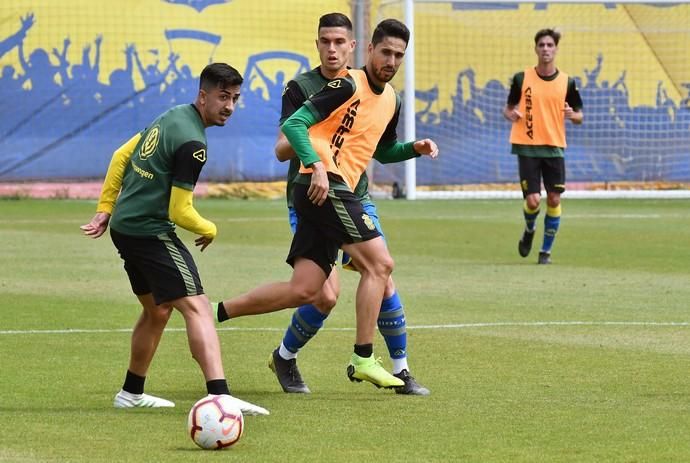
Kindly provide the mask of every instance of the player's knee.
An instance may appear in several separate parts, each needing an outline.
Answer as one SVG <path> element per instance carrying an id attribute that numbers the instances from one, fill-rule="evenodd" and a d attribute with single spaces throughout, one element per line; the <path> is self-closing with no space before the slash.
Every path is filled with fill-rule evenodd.
<path id="1" fill-rule="evenodd" d="M 320 296 L 319 299 L 315 305 L 319 311 L 324 314 L 328 314 L 333 308 L 337 302 L 338 295 L 330 291 L 323 291 Z"/>
<path id="2" fill-rule="evenodd" d="M 553 208 L 557 207 L 559 206 L 561 202 L 560 198 L 560 194 L 549 194 L 547 198 L 547 203 L 548 207 Z"/>
<path id="3" fill-rule="evenodd" d="M 172 306 L 165 304 L 155 306 L 151 307 L 144 311 L 145 318 L 149 320 L 152 324 L 161 325 L 165 325 L 169 320 L 171 316 L 172 312 Z"/>
<path id="4" fill-rule="evenodd" d="M 529 209 L 534 210 L 539 208 L 540 202 L 540 196 L 537 194 L 531 194 L 533 195 L 528 195 L 526 198 L 526 203 Z"/>
<path id="5" fill-rule="evenodd" d="M 388 280 L 394 268 L 394 262 L 392 257 L 388 254 L 382 257 L 376 261 L 376 271 L 377 275 L 382 277 Z"/>
<path id="6" fill-rule="evenodd" d="M 313 304 L 317 302 L 319 297 L 320 290 L 321 288 L 312 284 L 307 283 L 305 284 L 292 284 L 292 294 L 295 299 L 295 306 L 306 304 Z"/>

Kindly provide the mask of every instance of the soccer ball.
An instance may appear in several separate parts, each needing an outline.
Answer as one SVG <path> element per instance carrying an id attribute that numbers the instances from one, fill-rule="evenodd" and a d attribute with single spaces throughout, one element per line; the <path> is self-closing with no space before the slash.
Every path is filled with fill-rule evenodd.
<path id="1" fill-rule="evenodd" d="M 217 450 L 227 448 L 237 443 L 243 434 L 244 426 L 243 414 L 240 409 L 228 395 L 208 395 L 195 403 L 190 410 L 187 423 L 189 435 L 196 444 L 203 449 L 212 449 Z"/>

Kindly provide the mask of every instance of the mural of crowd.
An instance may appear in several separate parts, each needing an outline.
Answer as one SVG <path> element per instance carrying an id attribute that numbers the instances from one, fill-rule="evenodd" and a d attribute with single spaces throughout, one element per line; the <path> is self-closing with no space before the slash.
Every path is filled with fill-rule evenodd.
<path id="1" fill-rule="evenodd" d="M 24 42 L 39 18 L 30 11 L 19 19 L 15 33 L 0 39 L 0 56 L 17 52 L 19 66 L 5 65 L 0 71 L 0 143 L 4 159 L 0 168 L 0 180 L 47 178 L 100 178 L 105 172 L 112 150 L 169 106 L 192 102 L 197 92 L 197 74 L 172 51 L 154 49 L 140 50 L 135 43 L 123 44 L 121 66 L 105 77 L 100 72 L 101 46 L 108 38 L 97 34 L 91 43 L 73 44 L 68 37 L 50 49 L 25 49 Z M 569 128 L 568 168 L 570 181 L 596 181 L 641 180 L 690 181 L 690 82 L 681 83 L 683 98 L 678 102 L 668 97 L 667 90 L 659 82 L 655 105 L 631 106 L 624 68 L 615 83 L 599 79 L 606 58 L 601 54 L 592 57 L 592 69 L 568 70 L 578 82 L 585 107 L 585 125 Z M 509 155 L 508 135 L 509 126 L 500 113 L 507 96 L 510 75 L 497 77 L 480 86 L 475 83 L 475 70 L 470 67 L 458 73 L 450 107 L 438 111 L 438 88 L 417 89 L 417 137 L 434 137 L 444 154 L 435 165 L 417 171 L 419 184 L 455 184 L 481 182 L 512 182 L 515 178 L 515 158 Z M 285 50 L 277 50 L 250 56 L 247 63 L 231 63 L 246 70 L 241 107 L 226 128 L 209 130 L 210 157 L 204 175 L 214 180 L 282 180 L 286 167 L 274 160 L 273 151 L 283 85 L 296 74 L 311 68 L 308 58 Z M 379 181 L 392 181 L 404 178 L 401 165 L 379 169 Z M 296 65 L 289 71 L 265 72 L 270 60 L 292 60 Z M 185 37 L 218 43 L 223 37 L 187 29 Z M 81 62 L 70 62 L 67 58 L 69 47 L 81 47 Z M 175 31 L 165 31 L 168 43 L 176 38 Z M 143 88 L 135 87 L 135 77 L 144 83 Z"/>

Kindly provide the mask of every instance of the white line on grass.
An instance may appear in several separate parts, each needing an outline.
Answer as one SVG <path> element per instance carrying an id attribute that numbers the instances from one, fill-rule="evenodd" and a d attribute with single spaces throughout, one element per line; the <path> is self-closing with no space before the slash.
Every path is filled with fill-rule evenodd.
<path id="1" fill-rule="evenodd" d="M 571 326 L 636 326 L 659 327 L 685 327 L 690 326 L 690 322 L 665 322 L 643 321 L 535 321 L 531 322 L 489 322 L 428 325 L 414 325 L 406 327 L 411 330 L 433 330 L 479 328 L 494 327 L 528 327 Z M 60 334 L 89 334 L 112 333 L 131 333 L 132 329 L 126 328 L 119 329 L 65 329 L 43 330 L 0 330 L 0 335 Z M 277 328 L 267 327 L 220 327 L 218 331 L 270 332 L 277 331 L 284 331 L 284 327 Z M 321 330 L 330 331 L 354 331 L 354 328 L 348 327 L 339 328 L 329 327 Z M 167 328 L 165 332 L 185 332 L 185 328 Z"/>

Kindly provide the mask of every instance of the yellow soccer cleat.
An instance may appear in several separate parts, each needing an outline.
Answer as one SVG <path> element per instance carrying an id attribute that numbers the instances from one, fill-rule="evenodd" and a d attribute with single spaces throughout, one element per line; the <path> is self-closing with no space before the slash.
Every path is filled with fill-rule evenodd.
<path id="1" fill-rule="evenodd" d="M 351 381 L 355 382 L 367 381 L 379 388 L 392 388 L 406 385 L 403 380 L 394 376 L 384 369 L 380 358 L 375 359 L 373 356 L 367 358 L 361 357 L 353 353 L 351 359 L 350 363 L 347 368 L 347 376 Z"/>

